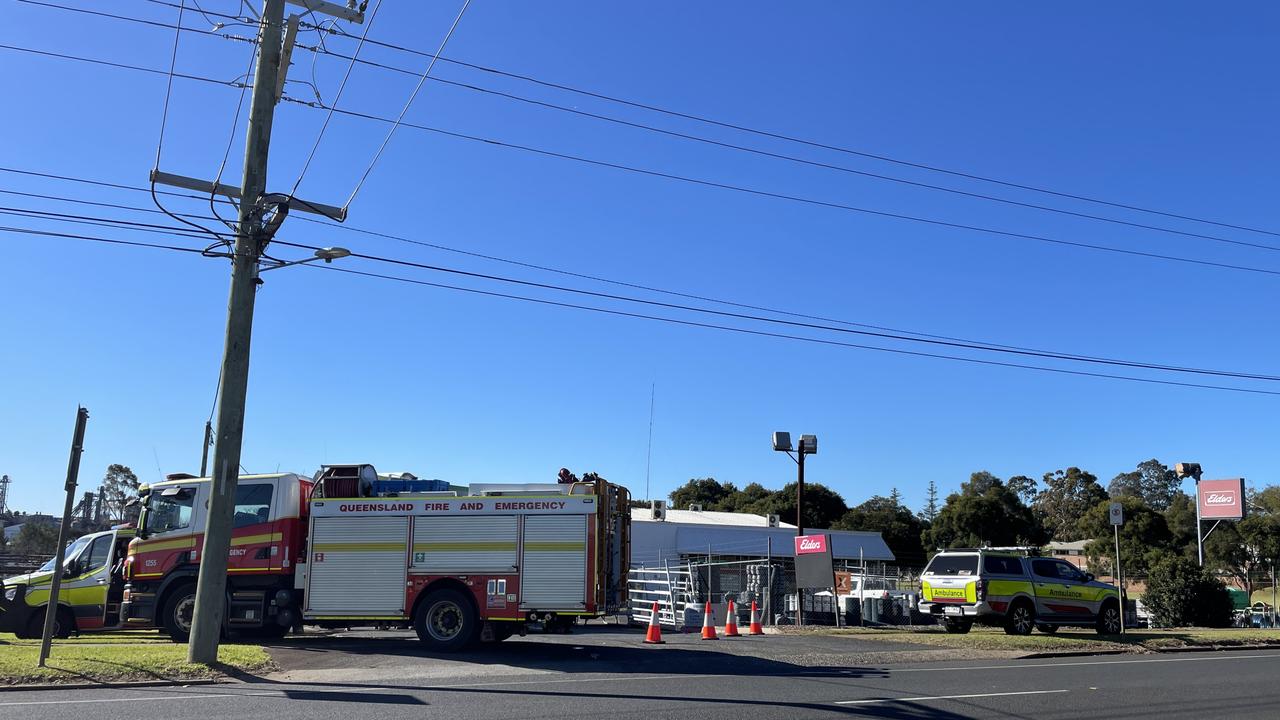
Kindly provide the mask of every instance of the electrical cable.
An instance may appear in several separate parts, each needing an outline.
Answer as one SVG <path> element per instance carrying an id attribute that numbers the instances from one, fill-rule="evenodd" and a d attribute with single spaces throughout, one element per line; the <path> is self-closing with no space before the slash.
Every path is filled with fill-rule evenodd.
<path id="1" fill-rule="evenodd" d="M 151 196 L 154 204 L 167 215 L 179 222 L 207 233 L 220 243 L 224 241 L 221 236 L 205 227 L 174 214 L 163 205 L 155 191 L 155 173 L 160 172 L 160 167 L 168 114 L 172 93 L 173 81 L 175 76 L 176 62 L 180 41 L 183 16 L 185 12 L 186 0 L 182 0 L 177 18 L 169 69 L 167 74 L 166 89 L 161 115 L 154 167 L 150 177 Z"/>
<path id="2" fill-rule="evenodd" d="M 431 59 L 391 128 L 390 128 L 366 169 L 361 175 L 349 197 L 343 206 L 343 216 L 352 203 L 386 148 L 434 67 L 437 59 L 444 50 L 468 8 L 471 0 L 464 0 L 453 22 L 444 36 L 436 53 Z M 359 52 L 358 46 L 356 52 L 352 57 L 353 65 Z M 337 106 L 336 98 L 333 104 Z"/>
<path id="3" fill-rule="evenodd" d="M 233 122 L 225 149 L 224 154 L 209 192 L 209 207 L 218 220 L 234 232 L 239 232 L 238 224 L 234 225 L 222 217 L 218 212 L 214 201 L 217 194 L 217 189 L 229 158 L 234 142 L 241 112 L 247 92 L 248 84 L 241 88 L 235 111 L 233 115 Z M 249 54 L 249 61 L 246 76 L 251 75 L 259 45 L 260 33 L 256 37 Z M 239 212 L 239 207 L 232 200 L 232 204 Z"/>
<path id="4" fill-rule="evenodd" d="M 1258 389 L 1185 382 L 1031 365 L 875 346 L 707 323 L 576 304 L 465 287 L 329 266 L 306 265 L 305 267 L 389 280 L 415 285 L 445 289 L 499 298 L 516 300 L 551 306 L 584 310 L 603 314 L 642 319 L 705 329 L 712 329 L 748 335 L 792 340 L 831 346 L 851 348 L 1009 368 L 1016 368 L 1087 377 L 1113 379 L 1144 383 L 1228 391 L 1253 394 L 1277 396 L 1280 392 Z"/>
<path id="5" fill-rule="evenodd" d="M 450 247 L 346 225 L 335 224 L 309 218 L 299 218 L 309 222 L 354 233 L 389 239 L 498 262 L 656 293 L 787 316 L 883 331 L 900 335 L 910 335 L 954 342 L 973 349 L 999 348 L 1069 360 L 1130 363 L 1136 363 L 1141 367 L 1157 367 L 1152 363 L 1140 363 L 1097 356 L 1068 353 L 954 337 L 856 322 L 748 304 L 579 273 Z M 137 191 L 146 191 L 142 188 L 64 176 L 54 176 L 0 167 L 0 171 L 44 176 Z M 1256 373 L 1229 373 L 1229 376 L 1262 377 Z M 120 209 L 155 211 L 124 205 L 112 205 Z M 37 196 L 72 202 L 76 200 L 52 196 Z M 437 270 L 441 268 L 418 264 L 425 269 Z M 311 246 L 299 246 L 313 250 L 318 249 Z M 278 241 L 282 245 L 291 245 L 284 241 Z M 1179 368 L 1194 371 L 1196 368 Z M 410 262 L 397 260 L 398 264 Z M 548 284 L 547 288 L 559 288 Z M 1164 368 L 1178 366 L 1158 366 Z"/>
<path id="6" fill-rule="evenodd" d="M 408 122 L 403 122 L 403 126 L 422 131 L 529 153 L 650 176 L 770 198 L 848 211 L 1000 236 L 1143 258 L 1270 275 L 1280 275 L 1280 271 L 1166 254 L 1141 251 L 990 228 L 853 206 L 844 204 L 663 172 L 522 145 Z M 395 120 L 367 113 L 327 107 L 287 98 L 283 98 L 309 107 L 332 110 L 332 112 L 379 122 L 391 123 Z M 130 69 L 138 68 L 73 56 L 57 54 L 0 44 L 0 49 L 8 49 Z M 232 85 L 207 78 L 197 78 L 209 82 Z M 295 197 L 292 202 L 302 202 Z"/>
<path id="7" fill-rule="evenodd" d="M 754 336 L 778 338 L 830 346 L 851 348 L 999 367 L 1024 369 L 1086 377 L 1113 379 L 1150 384 L 1217 390 L 1252 394 L 1280 396 L 1280 391 L 1185 382 L 1032 365 L 868 345 L 700 322 L 570 303 L 432 282 L 377 273 L 325 266 L 305 266 L 411 284 L 534 303 L 543 305 L 584 310 L 609 315 L 649 320 L 685 326 L 719 330 Z M 114 239 L 6 226 L 0 226 L 0 232 L 24 234 L 73 239 L 118 245 L 169 250 L 200 255 L 201 250 L 185 247 Z"/>
<path id="8" fill-rule="evenodd" d="M 350 257 L 478 279 L 587 296 L 598 299 L 633 303 L 679 311 L 700 313 L 738 320 L 767 323 L 810 330 L 819 330 L 896 341 L 1005 354 L 1171 372 L 1209 375 L 1254 380 L 1280 381 L 1280 376 L 1194 368 L 1115 359 L 1078 356 L 1046 351 L 1022 350 L 864 330 L 718 310 L 557 285 L 485 273 L 481 273 L 352 251 Z M 319 246 L 275 240 L 278 245 L 316 251 L 321 250 Z"/>
<path id="9" fill-rule="evenodd" d="M 292 188 L 289 193 L 290 197 L 295 195 L 318 149 L 347 84 L 364 41 L 365 37 L 370 29 L 382 4 L 382 0 L 377 1 L 366 22 L 360 40 L 354 52 L 353 57 L 340 83 L 332 103 L 312 147 Z"/>
<path id="10" fill-rule="evenodd" d="M 444 60 L 442 52 L 469 2 L 466 2 L 437 53 L 425 55 L 431 58 L 426 74 L 329 50 L 322 45 L 318 48 L 300 44 L 295 47 L 313 52 L 312 82 L 296 81 L 310 86 L 319 103 L 324 104 L 315 81 L 315 56 L 322 53 L 351 62 L 417 77 L 419 82 L 400 117 L 402 118 L 426 79 L 443 84 L 544 108 L 654 133 L 769 158 L 925 189 L 1040 211 L 1234 245 L 1280 252 L 1280 246 L 1256 243 L 1207 234 L 1154 225 L 1022 201 L 923 182 L 736 144 L 622 119 L 468 83 L 428 76 L 437 60 Z M 83 10 L 35 0 L 18 0 L 31 4 L 86 13 L 123 21 L 137 22 L 160 27 L 173 27 L 166 24 L 107 13 Z M 348 208 L 372 169 L 372 163 L 362 176 L 344 207 Z M 375 164 L 399 125 L 395 123 L 373 159 Z M 326 31 L 316 25 L 314 29 L 322 39 Z M 314 10 L 308 10 L 308 14 L 314 17 Z"/>

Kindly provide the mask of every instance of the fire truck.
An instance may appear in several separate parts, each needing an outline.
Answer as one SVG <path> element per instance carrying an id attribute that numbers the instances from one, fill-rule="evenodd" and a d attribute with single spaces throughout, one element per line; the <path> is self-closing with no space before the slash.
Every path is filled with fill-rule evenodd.
<path id="1" fill-rule="evenodd" d="M 626 606 L 630 532 L 629 491 L 604 480 L 566 484 L 473 484 L 465 497 L 451 491 L 421 490 L 411 475 L 380 476 L 371 464 L 325 466 L 312 478 L 289 473 L 241 476 L 237 484 L 224 613 L 224 630 L 252 636 L 280 636 L 305 624 L 326 627 L 412 627 L 431 649 L 454 652 L 480 640 L 500 641 L 535 624 L 553 630 L 579 619 L 611 614 Z M 161 627 L 174 641 L 185 642 L 190 632 L 210 486 L 208 478 L 180 477 L 140 488 L 143 508 L 136 538 L 129 546 L 122 611 L 126 625 Z"/>

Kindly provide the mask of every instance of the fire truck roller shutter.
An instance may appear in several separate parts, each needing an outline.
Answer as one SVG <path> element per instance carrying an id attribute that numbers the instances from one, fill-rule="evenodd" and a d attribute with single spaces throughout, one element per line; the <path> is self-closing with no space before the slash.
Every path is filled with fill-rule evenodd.
<path id="1" fill-rule="evenodd" d="M 517 543 L 517 518 L 513 516 L 437 517 L 415 517 L 412 560 L 412 570 L 440 574 L 475 573 L 514 573 L 518 564 Z"/>
<path id="2" fill-rule="evenodd" d="M 408 517 L 314 517 L 307 595 L 307 612 L 313 615 L 334 616 L 402 616 L 404 612 Z"/>
<path id="3" fill-rule="evenodd" d="M 524 523 L 523 556 L 521 588 L 522 592 L 521 607 L 526 610 L 566 610 L 581 611 L 585 604 L 586 594 L 586 517 L 581 515 L 525 516 Z"/>

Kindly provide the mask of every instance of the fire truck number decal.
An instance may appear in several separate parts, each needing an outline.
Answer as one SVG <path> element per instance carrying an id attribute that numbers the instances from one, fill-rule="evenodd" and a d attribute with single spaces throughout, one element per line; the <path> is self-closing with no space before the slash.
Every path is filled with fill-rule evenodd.
<path id="1" fill-rule="evenodd" d="M 312 502 L 312 515 L 317 517 L 399 515 L 453 515 L 532 514 L 594 514 L 596 510 L 595 498 L 591 496 L 567 496 L 560 499 L 538 498 L 521 499 L 508 497 L 456 498 L 445 501 L 436 499 L 428 500 L 403 500 L 394 502 L 358 501 L 329 501 L 317 500 Z"/>

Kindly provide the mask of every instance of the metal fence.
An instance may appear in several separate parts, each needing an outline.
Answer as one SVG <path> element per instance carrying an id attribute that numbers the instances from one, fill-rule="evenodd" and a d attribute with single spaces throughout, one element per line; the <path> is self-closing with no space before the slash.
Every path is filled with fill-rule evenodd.
<path id="1" fill-rule="evenodd" d="M 789 625 L 797 623 L 797 597 L 802 598 L 799 620 L 803 625 L 909 625 L 934 624 L 934 618 L 915 611 L 917 582 L 914 574 L 881 565 L 861 567 L 853 563 L 840 563 L 839 571 L 852 574 L 857 591 L 846 588 L 834 596 L 830 590 L 804 590 L 797 596 L 793 560 L 789 558 L 764 559 L 699 556 L 695 558 L 686 557 L 680 564 L 667 563 L 661 568 L 633 568 L 629 580 L 632 607 L 630 619 L 633 623 L 648 624 L 654 603 L 658 603 L 660 624 L 673 627 L 696 627 L 701 625 L 706 603 L 710 602 L 717 624 L 723 622 L 730 600 L 734 603 L 740 624 L 749 621 L 752 602 L 756 603 L 762 622 L 767 625 Z"/>

